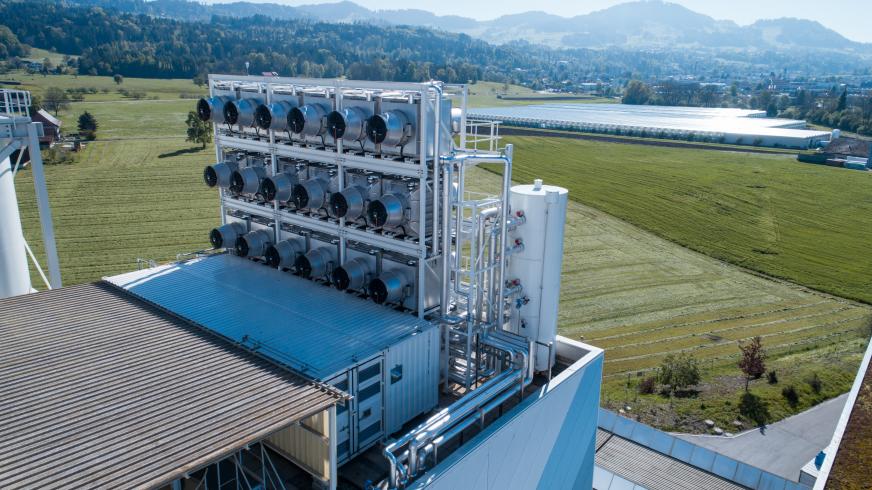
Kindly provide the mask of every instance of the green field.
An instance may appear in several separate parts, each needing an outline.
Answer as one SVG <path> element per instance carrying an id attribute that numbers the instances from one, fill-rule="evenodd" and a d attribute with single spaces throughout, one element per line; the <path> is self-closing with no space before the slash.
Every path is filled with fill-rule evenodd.
<path id="1" fill-rule="evenodd" d="M 504 84 L 492 82 L 483 82 L 481 81 L 469 86 L 469 103 L 470 107 L 486 107 L 505 106 L 528 105 L 548 102 L 548 94 L 540 94 L 528 88 L 516 85 L 509 85 L 506 91 Z M 589 98 L 585 97 L 577 100 L 569 100 L 559 101 L 562 103 L 615 103 L 613 99 L 594 97 Z M 510 96 L 519 96 L 533 98 L 541 98 L 543 101 L 529 100 L 509 100 L 498 98 L 498 94 L 504 94 Z"/>
<path id="2" fill-rule="evenodd" d="M 98 93 L 85 95 L 85 102 L 100 101 L 113 101 L 121 98 L 117 90 L 122 89 L 145 92 L 147 98 L 170 99 L 179 100 L 181 94 L 206 94 L 206 87 L 196 87 L 192 80 L 174 79 L 166 80 L 131 78 L 125 78 L 121 84 L 116 84 L 111 77 L 97 76 L 52 75 L 46 76 L 39 74 L 28 74 L 20 71 L 16 71 L 8 74 L 0 75 L 0 80 L 16 81 L 22 84 L 10 88 L 30 91 L 40 96 L 48 87 L 56 87 L 64 90 L 78 88 L 96 88 Z"/>
<path id="3" fill-rule="evenodd" d="M 569 188 L 573 199 L 601 210 L 675 242 L 724 261 L 848 298 L 872 302 L 872 192 L 872 173 L 798 163 L 789 156 L 662 148 L 540 137 L 506 137 L 503 142 L 516 144 L 515 179 L 527 181 L 539 177 Z"/>
<path id="4" fill-rule="evenodd" d="M 700 421 L 709 417 L 725 427 L 736 417 L 742 383 L 735 365 L 738 340 L 761 334 L 770 352 L 770 366 L 778 371 L 779 385 L 755 380 L 752 390 L 768 402 L 773 421 L 849 389 L 872 322 L 872 308 L 792 284 L 765 278 L 676 244 L 683 243 L 721 258 L 817 287 L 857 298 L 869 293 L 869 261 L 861 252 L 870 237 L 868 179 L 863 173 L 798 164 L 786 157 L 579 141 L 556 138 L 511 137 L 516 146 L 515 180 L 526 182 L 538 177 L 571 189 L 560 315 L 560 333 L 607 349 L 602 403 L 616 409 L 628 403 L 642 420 L 667 429 L 701 430 Z M 202 184 L 201 168 L 215 158 L 211 146 L 204 151 L 184 141 L 184 116 L 195 104 L 166 92 L 163 100 L 74 103 L 61 117 L 70 124 L 85 108 L 96 115 L 101 125 L 98 141 L 90 144 L 72 164 L 46 167 L 64 281 L 70 285 L 137 268 L 136 258 L 171 260 L 178 254 L 208 247 L 207 231 L 218 222 L 217 195 Z M 695 396 L 670 401 L 659 395 L 636 396 L 636 386 L 669 352 L 691 351 L 702 363 L 704 380 Z M 34 249 L 39 248 L 37 215 L 29 172 L 25 169 L 15 178 L 27 236 Z M 779 393 L 786 384 L 797 385 L 801 404 L 790 408 Z M 822 393 L 812 393 L 805 380 L 815 372 L 823 381 Z M 158 81 L 156 87 L 178 87 L 190 81 Z M 109 78 L 82 77 L 93 83 L 112 83 Z M 33 83 L 52 84 L 57 77 L 39 78 Z M 148 89 L 150 81 L 125 80 Z M 496 178 L 492 174 L 479 173 L 482 182 Z M 780 253 L 756 253 L 755 247 Z"/>

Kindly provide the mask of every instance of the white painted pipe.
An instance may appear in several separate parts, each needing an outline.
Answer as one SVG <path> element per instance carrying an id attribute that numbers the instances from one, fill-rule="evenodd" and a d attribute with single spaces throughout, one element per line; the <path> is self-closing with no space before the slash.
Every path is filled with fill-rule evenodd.
<path id="1" fill-rule="evenodd" d="M 10 158 L 6 157 L 0 163 L 0 298 L 10 297 L 30 293 L 32 289 L 31 284 L 24 239 L 22 230 Z"/>

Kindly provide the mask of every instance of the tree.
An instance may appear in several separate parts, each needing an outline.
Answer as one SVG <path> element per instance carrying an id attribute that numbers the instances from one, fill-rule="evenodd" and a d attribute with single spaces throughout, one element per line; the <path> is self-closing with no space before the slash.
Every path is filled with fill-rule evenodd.
<path id="1" fill-rule="evenodd" d="M 659 377 L 660 383 L 668 386 L 670 395 L 674 394 L 677 391 L 698 384 L 700 380 L 700 373 L 696 359 L 691 355 L 682 353 L 678 355 L 670 354 L 664 359 L 659 369 Z"/>
<path id="2" fill-rule="evenodd" d="M 79 133 L 89 140 L 93 140 L 96 139 L 96 134 L 98 127 L 97 119 L 89 112 L 85 111 L 78 117 L 78 127 Z"/>
<path id="3" fill-rule="evenodd" d="M 42 105 L 49 110 L 53 112 L 57 117 L 59 110 L 67 109 L 69 106 L 69 98 L 65 91 L 55 87 L 51 87 L 46 90 L 43 98 Z"/>
<path id="4" fill-rule="evenodd" d="M 124 79 L 123 80 L 123 76 L 119 74 L 115 74 L 114 76 L 113 74 L 113 81 L 118 85 L 122 84 Z"/>
<path id="5" fill-rule="evenodd" d="M 765 365 L 766 353 L 762 345 L 762 340 L 760 336 L 756 336 L 747 344 L 740 343 L 739 346 L 742 354 L 738 365 L 741 370 L 745 374 L 746 382 L 745 388 L 747 393 L 749 390 L 749 383 L 751 379 L 758 379 L 765 373 L 766 369 Z"/>
<path id="6" fill-rule="evenodd" d="M 839 97 L 836 110 L 839 111 L 844 111 L 847 107 L 847 89 L 846 87 Z"/>
<path id="7" fill-rule="evenodd" d="M 638 80 L 631 80 L 626 87 L 622 101 L 623 104 L 638 105 L 642 105 L 646 104 L 650 101 L 652 94 L 651 89 L 645 83 Z"/>
<path id="8" fill-rule="evenodd" d="M 187 128 L 187 134 L 186 141 L 197 143 L 201 143 L 203 148 L 212 141 L 212 126 L 211 122 L 201 120 L 194 111 L 189 111 L 186 122 Z"/>

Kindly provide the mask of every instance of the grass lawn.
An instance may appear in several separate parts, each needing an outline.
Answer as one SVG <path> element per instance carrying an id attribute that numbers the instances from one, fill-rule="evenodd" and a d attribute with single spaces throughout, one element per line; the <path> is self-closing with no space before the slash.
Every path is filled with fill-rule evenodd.
<path id="1" fill-rule="evenodd" d="M 872 303 L 872 259 L 870 252 L 872 233 L 872 173 L 798 163 L 791 157 L 700 150 L 659 148 L 555 138 L 505 137 L 504 142 L 516 144 L 514 177 L 523 182 L 537 177 L 569 188 L 573 199 L 601 210 L 682 245 L 728 262 L 844 297 Z"/>
<path id="2" fill-rule="evenodd" d="M 470 107 L 485 107 L 508 106 L 527 105 L 552 102 L 546 99 L 550 94 L 540 94 L 533 90 L 522 86 L 514 85 L 509 85 L 508 92 L 502 83 L 480 81 L 475 84 L 469 86 L 469 102 Z M 612 103 L 616 101 L 605 98 L 593 97 L 575 100 L 552 101 L 556 103 Z M 497 98 L 497 94 L 503 94 L 511 96 L 519 96 L 535 98 L 542 98 L 542 101 L 530 100 L 509 100 Z"/>
<path id="3" fill-rule="evenodd" d="M 130 91 L 140 91 L 145 92 L 147 98 L 169 99 L 180 100 L 180 94 L 203 94 L 207 92 L 205 87 L 197 87 L 190 79 L 157 79 L 125 78 L 121 84 L 116 84 L 112 78 L 107 76 L 67 75 L 54 75 L 28 74 L 23 71 L 18 70 L 0 76 L 0 80 L 18 81 L 22 84 L 9 87 L 15 89 L 28 90 L 35 94 L 42 95 L 47 88 L 56 87 L 64 90 L 78 88 L 96 88 L 98 92 L 94 94 L 85 94 L 85 102 L 102 101 L 116 101 L 123 97 L 116 91 L 120 88 Z"/>

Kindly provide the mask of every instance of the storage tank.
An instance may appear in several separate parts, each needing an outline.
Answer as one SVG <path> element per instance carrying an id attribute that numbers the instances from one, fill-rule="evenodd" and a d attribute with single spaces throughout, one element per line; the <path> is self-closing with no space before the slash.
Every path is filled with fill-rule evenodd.
<path id="1" fill-rule="evenodd" d="M 526 223 L 514 229 L 509 235 L 512 244 L 524 244 L 511 256 L 506 278 L 510 280 L 519 279 L 525 297 L 519 312 L 520 321 L 516 333 L 538 343 L 535 352 L 535 370 L 539 372 L 547 370 L 554 365 L 555 351 L 548 348 L 549 344 L 556 345 L 557 323 L 563 250 L 563 239 L 568 199 L 568 189 L 543 184 L 538 178 L 533 185 L 522 185 L 511 187 L 510 202 L 513 213 L 522 212 L 526 219 Z"/>

